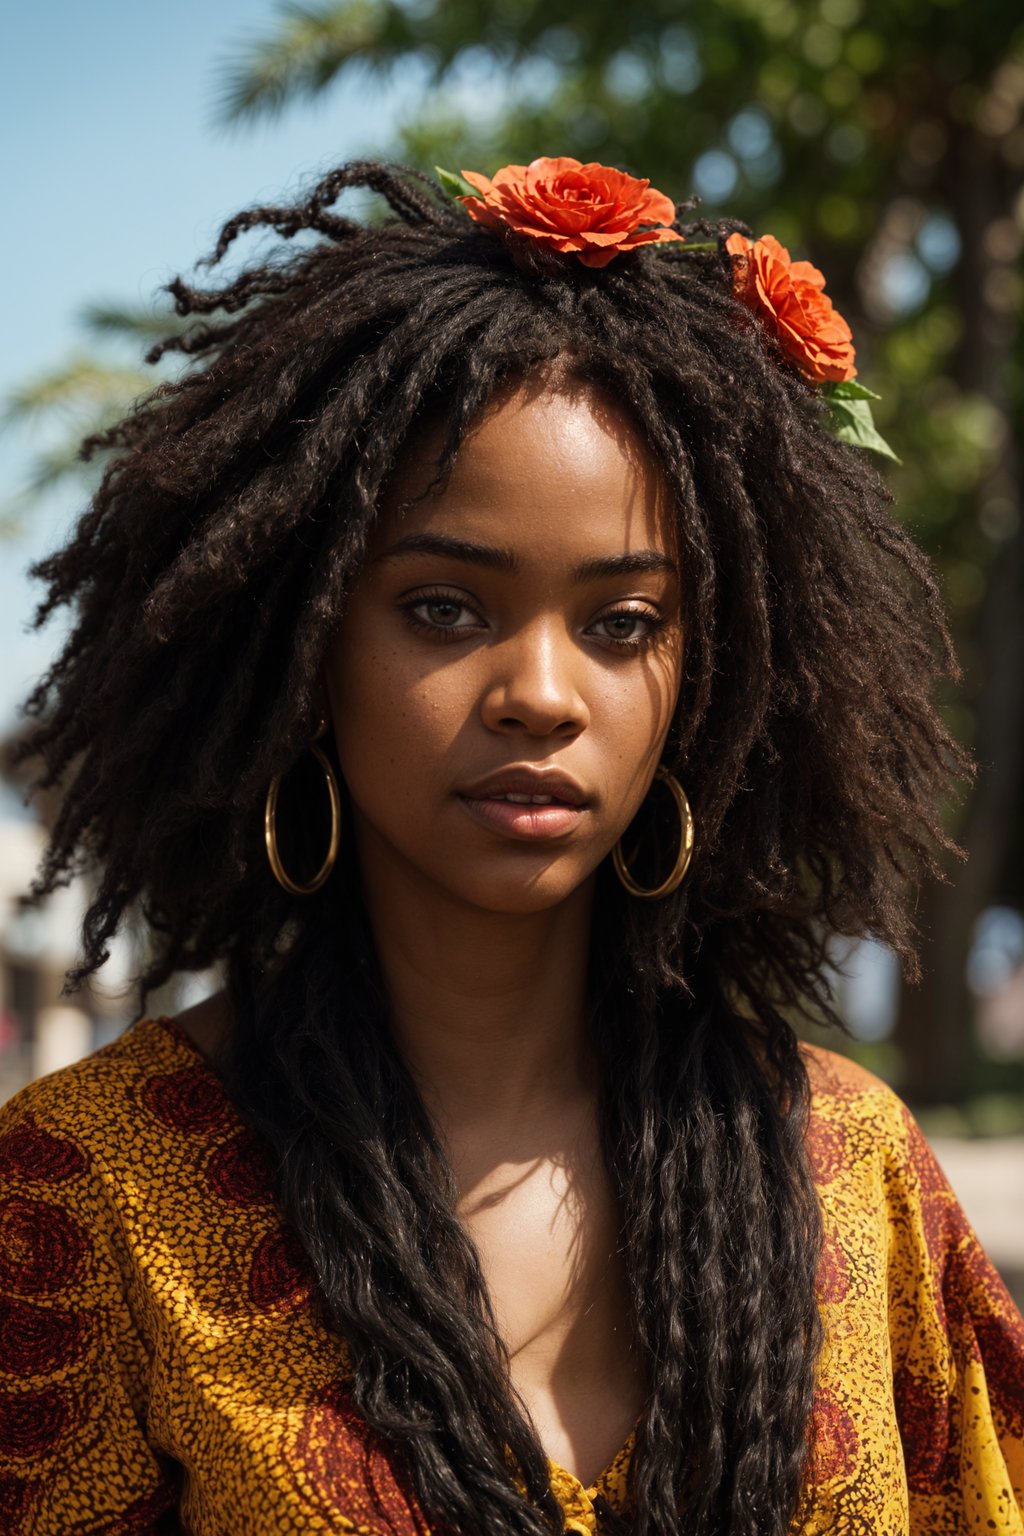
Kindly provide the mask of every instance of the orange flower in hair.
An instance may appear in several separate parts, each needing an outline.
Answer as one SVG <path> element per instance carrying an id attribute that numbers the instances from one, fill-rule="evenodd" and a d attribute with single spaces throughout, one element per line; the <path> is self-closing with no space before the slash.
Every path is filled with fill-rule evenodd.
<path id="1" fill-rule="evenodd" d="M 815 382 L 852 380 L 856 374 L 851 329 L 824 293 L 825 276 L 808 261 L 792 262 L 788 251 L 770 233 L 752 241 L 738 232 L 730 234 L 725 247 L 733 259 L 734 293 L 757 314 L 805 376 Z"/>
<path id="2" fill-rule="evenodd" d="M 664 248 L 670 242 L 684 244 L 684 255 L 723 250 L 722 241 L 690 242 L 669 226 L 677 214 L 673 201 L 643 180 L 595 162 L 584 164 L 571 157 L 539 157 L 526 166 L 506 165 L 491 178 L 466 170 L 459 175 L 435 166 L 441 186 L 477 223 L 506 239 L 514 262 L 534 271 L 534 264 L 520 259 L 531 247 L 570 256 L 591 268 L 604 268 L 617 254 L 645 245 Z M 807 261 L 792 262 L 789 252 L 769 233 L 753 241 L 735 231 L 723 245 L 731 261 L 732 292 L 758 315 L 766 331 L 777 339 L 781 353 L 818 389 L 830 407 L 822 424 L 833 437 L 900 462 L 874 425 L 871 403 L 880 397 L 857 380 L 851 330 L 824 292 L 825 280 L 821 272 Z M 686 263 L 672 263 L 681 273 Z"/>
<path id="3" fill-rule="evenodd" d="M 595 162 L 584 164 L 571 157 L 539 157 L 526 166 L 512 164 L 502 168 L 490 179 L 476 172 L 461 171 L 462 177 L 480 196 L 459 195 L 470 216 L 486 228 L 499 232 L 508 231 L 553 251 L 574 254 L 587 267 L 603 268 L 619 253 L 642 245 L 684 240 L 680 233 L 665 227 L 676 217 L 674 203 L 644 180 Z"/>

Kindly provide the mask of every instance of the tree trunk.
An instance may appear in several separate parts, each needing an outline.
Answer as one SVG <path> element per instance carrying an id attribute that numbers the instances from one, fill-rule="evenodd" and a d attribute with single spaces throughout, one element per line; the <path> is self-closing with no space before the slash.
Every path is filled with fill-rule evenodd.
<path id="1" fill-rule="evenodd" d="M 1024 533 L 1021 526 L 1021 461 L 1010 416 L 1009 382 L 1019 318 L 999 303 L 996 265 L 986 236 L 995 220 L 1011 218 L 1019 182 L 1000 155 L 998 141 L 962 127 L 953 142 L 947 198 L 961 237 L 962 253 L 958 271 L 964 327 L 957 378 L 965 389 L 986 398 L 1005 424 L 1001 445 L 976 494 L 975 512 L 993 502 L 1017 511 L 1007 518 L 1007 537 L 995 545 L 965 664 L 964 692 L 974 707 L 979 775 L 957 838 L 968 853 L 967 865 L 952 862 L 950 885 L 931 882 L 922 890 L 918 914 L 923 933 L 921 956 L 924 976 L 919 987 L 903 987 L 895 1035 L 904 1057 L 903 1093 L 915 1103 L 955 1101 L 967 1092 L 972 1002 L 966 981 L 966 964 L 976 919 L 1001 895 L 1000 886 L 1020 811 L 1017 792 L 1024 772 L 1024 721 L 1020 706 L 1021 679 L 1024 674 Z"/>

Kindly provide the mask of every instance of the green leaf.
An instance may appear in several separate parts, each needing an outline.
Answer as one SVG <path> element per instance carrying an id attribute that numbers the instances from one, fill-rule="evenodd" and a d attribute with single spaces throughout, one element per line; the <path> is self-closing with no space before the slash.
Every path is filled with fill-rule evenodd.
<path id="1" fill-rule="evenodd" d="M 862 448 L 869 449 L 898 463 L 902 462 L 876 430 L 869 403 L 861 398 L 836 398 L 830 398 L 831 418 L 829 429 L 836 438 Z"/>
<path id="2" fill-rule="evenodd" d="M 716 251 L 720 248 L 718 242 L 691 242 L 661 241 L 644 244 L 642 249 L 660 254 L 671 253 L 682 255 L 696 251 Z"/>
<path id="3" fill-rule="evenodd" d="M 475 189 L 459 175 L 444 169 L 439 166 L 435 166 L 435 171 L 444 190 L 454 199 L 467 195 L 479 196 Z"/>
<path id="4" fill-rule="evenodd" d="M 85 305 L 80 313 L 81 322 L 88 331 L 99 336 L 113 335 L 144 344 L 163 339 L 169 335 L 183 332 L 192 322 L 191 318 L 178 317 L 170 305 L 163 300 L 149 305 L 132 305 L 113 302 L 95 302 Z"/>
<path id="5" fill-rule="evenodd" d="M 879 395 L 854 379 L 842 381 L 825 381 L 822 387 L 822 392 L 830 398 L 835 399 L 857 400 L 880 399 Z"/>
<path id="6" fill-rule="evenodd" d="M 243 37 L 217 71 L 220 78 L 214 120 L 222 126 L 272 120 L 295 101 L 316 99 L 347 75 L 355 65 L 375 73 L 387 72 L 395 63 L 417 51 L 417 29 L 413 9 L 389 0 L 281 0 L 270 29 Z"/>
<path id="7" fill-rule="evenodd" d="M 65 362 L 16 386 L 0 403 L 0 428 L 59 413 L 70 415 L 111 407 L 123 415 L 133 400 L 149 392 L 159 380 L 156 376 L 145 374 L 140 370 L 109 364 L 103 360 L 75 351 Z"/>

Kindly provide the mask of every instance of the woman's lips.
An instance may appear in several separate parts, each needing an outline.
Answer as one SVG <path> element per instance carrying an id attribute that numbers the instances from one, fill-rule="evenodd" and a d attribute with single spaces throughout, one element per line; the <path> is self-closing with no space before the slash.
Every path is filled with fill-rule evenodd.
<path id="1" fill-rule="evenodd" d="M 536 799 L 459 795 L 459 802 L 475 820 L 484 825 L 517 839 L 534 841 L 563 837 L 577 826 L 586 812 L 585 806 L 569 804 L 553 799 L 548 803 L 538 803 Z"/>

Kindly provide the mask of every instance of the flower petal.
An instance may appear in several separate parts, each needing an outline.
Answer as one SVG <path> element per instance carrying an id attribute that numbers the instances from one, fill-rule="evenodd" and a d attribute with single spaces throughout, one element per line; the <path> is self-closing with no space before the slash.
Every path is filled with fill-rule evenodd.
<path id="1" fill-rule="evenodd" d="M 481 174 L 470 171 L 461 170 L 460 175 L 482 195 L 487 196 L 493 192 L 493 183 L 486 177 Z"/>
<path id="2" fill-rule="evenodd" d="M 492 179 L 494 187 L 499 187 L 511 184 L 518 184 L 525 181 L 528 167 L 511 164 L 498 170 Z"/>
<path id="3" fill-rule="evenodd" d="M 825 279 L 822 273 L 809 262 L 805 261 L 799 261 L 791 264 L 790 273 L 793 283 L 805 282 L 819 290 L 824 289 Z"/>
<path id="4" fill-rule="evenodd" d="M 460 198 L 472 218 L 494 232 L 503 227 L 549 248 L 574 253 L 588 266 L 605 265 L 618 250 L 663 239 L 682 240 L 678 233 L 664 228 L 659 234 L 643 226 L 671 224 L 677 214 L 674 203 L 644 180 L 598 162 L 582 163 L 572 157 L 537 157 L 526 166 L 510 164 L 497 171 L 492 179 L 475 172 L 462 171 L 463 177 L 481 196 Z"/>

